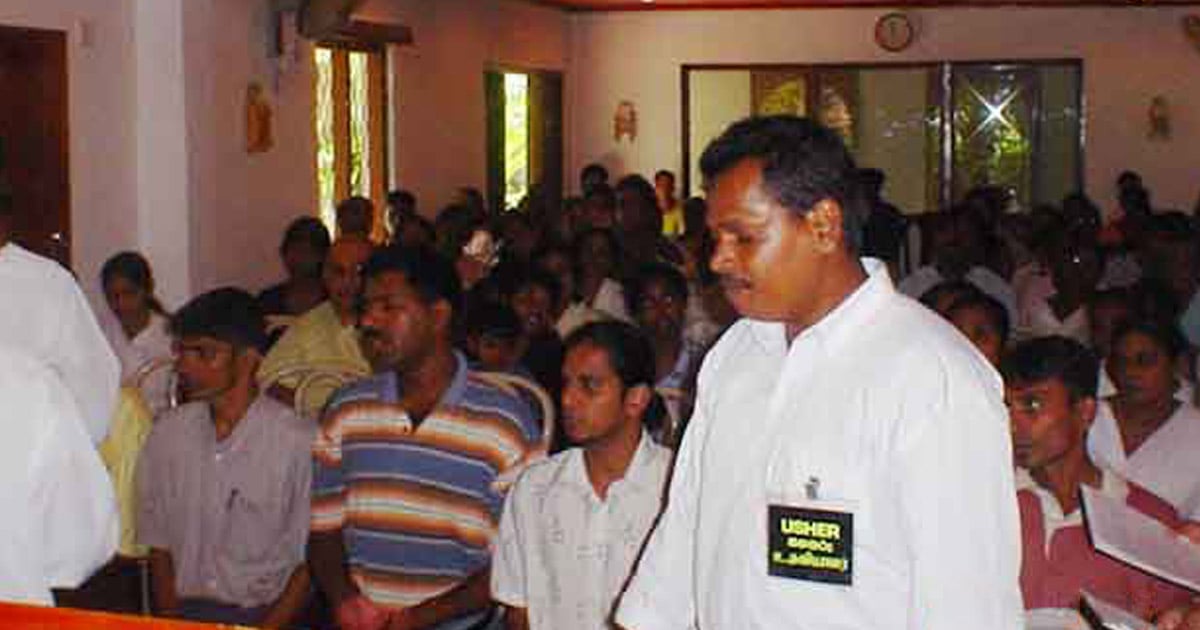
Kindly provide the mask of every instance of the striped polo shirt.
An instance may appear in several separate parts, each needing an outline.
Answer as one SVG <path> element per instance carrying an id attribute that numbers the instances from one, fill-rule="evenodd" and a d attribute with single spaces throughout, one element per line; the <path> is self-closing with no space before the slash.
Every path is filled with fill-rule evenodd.
<path id="1" fill-rule="evenodd" d="M 539 421 L 530 405 L 516 392 L 503 389 L 485 374 L 472 371 L 459 354 L 454 378 L 433 411 L 416 428 L 399 404 L 400 384 L 394 372 L 376 375 L 348 386 L 334 395 L 325 411 L 324 428 L 315 440 L 311 524 L 312 532 L 342 530 L 350 575 L 361 591 L 374 602 L 391 608 L 412 606 L 447 591 L 489 564 L 489 545 L 497 529 L 506 489 L 529 461 L 544 454 Z"/>

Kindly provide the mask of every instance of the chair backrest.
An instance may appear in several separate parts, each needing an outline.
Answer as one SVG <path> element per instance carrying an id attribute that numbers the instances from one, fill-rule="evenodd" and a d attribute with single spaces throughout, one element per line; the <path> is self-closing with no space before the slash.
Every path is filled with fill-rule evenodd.
<path id="1" fill-rule="evenodd" d="M 482 379 L 501 389 L 515 394 L 526 400 L 540 417 L 542 436 L 540 449 L 542 455 L 548 453 L 554 441 L 556 426 L 556 407 L 554 401 L 548 393 L 534 381 L 526 377 L 510 373 L 481 371 L 477 373 Z"/>
<path id="2" fill-rule="evenodd" d="M 282 381 L 295 381 L 294 407 L 297 412 L 307 416 L 314 417 L 319 414 L 329 396 L 342 386 L 370 375 L 370 370 L 357 363 L 345 360 L 310 361 L 282 366 L 262 376 L 259 385 L 264 391 Z"/>

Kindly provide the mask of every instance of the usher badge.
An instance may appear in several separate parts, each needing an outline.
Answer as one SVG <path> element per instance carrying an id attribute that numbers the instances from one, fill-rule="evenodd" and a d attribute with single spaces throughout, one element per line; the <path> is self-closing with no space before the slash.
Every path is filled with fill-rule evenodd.
<path id="1" fill-rule="evenodd" d="M 768 505 L 768 549 L 767 566 L 769 575 L 778 577 L 831 584 L 848 585 L 852 584 L 853 513 L 778 505 Z"/>

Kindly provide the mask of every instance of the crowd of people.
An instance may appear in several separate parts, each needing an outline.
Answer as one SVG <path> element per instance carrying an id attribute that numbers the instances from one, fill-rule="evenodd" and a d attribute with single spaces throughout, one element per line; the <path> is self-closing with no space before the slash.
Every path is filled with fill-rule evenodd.
<path id="1" fill-rule="evenodd" d="M 1192 215 L 1158 208 L 1135 172 L 1120 175 L 1112 213 L 1079 193 L 1054 206 L 1021 207 L 1006 189 L 982 185 L 942 212 L 909 216 L 884 200 L 884 173 L 857 167 L 836 134 L 806 119 L 767 116 L 735 123 L 703 153 L 706 196 L 679 200 L 672 172 L 611 177 L 599 163 L 581 170 L 578 196 L 552 208 L 536 190 L 517 208 L 495 213 L 472 188 L 430 219 L 410 191 L 393 191 L 382 211 L 358 196 L 339 204 L 335 229 L 310 216 L 293 221 L 278 247 L 286 278 L 256 295 L 235 286 L 204 292 L 171 313 L 159 302 L 150 262 L 136 251 L 115 254 L 96 279 L 110 309 L 94 315 L 70 274 L 10 241 L 11 206 L 0 208 L 0 387 L 18 440 L 5 442 L 13 472 L 4 497 L 35 508 L 0 548 L 0 597 L 45 605 L 100 585 L 145 572 L 150 586 L 144 613 L 192 620 L 268 627 L 598 629 L 843 627 L 880 628 L 1019 628 L 1024 610 L 1076 608 L 1083 591 L 1170 630 L 1200 627 L 1199 595 L 1098 552 L 1088 537 L 1079 490 L 1092 487 L 1200 545 L 1200 420 L 1195 383 L 1200 332 L 1200 223 Z M 87 604 L 127 611 L 124 603 L 92 598 Z"/>

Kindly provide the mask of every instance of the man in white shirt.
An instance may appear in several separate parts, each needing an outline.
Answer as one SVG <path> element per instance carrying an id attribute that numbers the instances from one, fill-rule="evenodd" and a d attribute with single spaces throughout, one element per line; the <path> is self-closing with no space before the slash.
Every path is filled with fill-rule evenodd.
<path id="1" fill-rule="evenodd" d="M 84 428 L 74 400 L 57 373 L 35 357 L 6 345 L 0 345 L 0 422 L 5 428 L 5 438 L 0 441 L 0 457 L 4 470 L 0 491 L 0 503 L 9 507 L 8 514 L 0 522 L 0 600 L 52 605 L 51 588 L 75 588 L 111 557 L 116 548 L 118 536 L 117 508 L 110 479 Z"/>
<path id="2" fill-rule="evenodd" d="M 881 262 L 856 259 L 854 235 L 861 220 L 852 160 L 837 135 L 809 120 L 783 116 L 755 118 L 736 123 L 707 148 L 701 161 L 709 192 L 708 224 L 717 245 L 711 262 L 733 306 L 745 317 L 725 333 L 706 359 L 700 373 L 697 404 L 676 461 L 667 506 L 617 610 L 616 621 L 629 630 L 720 629 L 1013 629 L 1022 627 L 1022 604 L 1018 586 L 1020 547 L 1008 425 L 999 376 L 947 322 L 895 291 Z"/>
<path id="3" fill-rule="evenodd" d="M 5 203 L 0 203 L 0 297 L 0 342 L 24 351 L 49 365 L 60 377 L 77 404 L 85 428 L 93 443 L 98 444 L 104 439 L 116 404 L 120 377 L 120 366 L 80 288 L 68 272 L 55 262 L 32 253 L 11 241 L 12 208 Z"/>
<path id="4" fill-rule="evenodd" d="M 612 321 L 588 324 L 569 337 L 563 369 L 563 423 L 569 438 L 580 445 L 530 467 L 520 478 L 508 495 L 494 554 L 491 580 L 492 598 L 505 606 L 508 630 L 607 630 L 613 603 L 625 583 L 644 540 L 658 514 L 671 459 L 671 452 L 652 441 L 642 422 L 653 397 L 654 365 L 652 346 L 631 324 Z"/>

